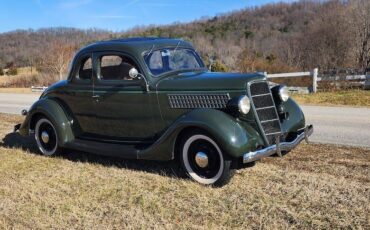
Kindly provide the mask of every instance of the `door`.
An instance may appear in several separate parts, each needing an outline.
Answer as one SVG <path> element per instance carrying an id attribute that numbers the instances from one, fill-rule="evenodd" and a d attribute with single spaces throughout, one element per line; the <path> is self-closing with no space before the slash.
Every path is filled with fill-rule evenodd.
<path id="1" fill-rule="evenodd" d="M 82 54 L 76 58 L 74 66 L 72 72 L 71 71 L 72 77 L 67 89 L 65 89 L 61 97 L 66 104 L 66 107 L 70 110 L 72 115 L 74 119 L 74 123 L 73 123 L 75 135 L 78 137 L 85 136 L 94 133 L 98 130 L 96 126 L 95 112 L 93 100 L 93 79 L 92 56 L 90 52 L 86 54 Z"/>
<path id="2" fill-rule="evenodd" d="M 131 79 L 129 75 L 129 70 L 134 67 L 141 73 L 140 68 L 134 60 L 129 56 L 122 53 L 112 52 L 100 52 L 93 55 L 97 64 L 96 79 L 94 86 L 94 94 L 97 122 L 100 128 L 99 137 L 106 140 L 116 141 L 137 142 L 152 142 L 155 138 L 155 136 L 158 131 L 158 124 L 161 120 L 160 114 L 155 91 L 148 93 L 143 85 L 143 79 Z"/>

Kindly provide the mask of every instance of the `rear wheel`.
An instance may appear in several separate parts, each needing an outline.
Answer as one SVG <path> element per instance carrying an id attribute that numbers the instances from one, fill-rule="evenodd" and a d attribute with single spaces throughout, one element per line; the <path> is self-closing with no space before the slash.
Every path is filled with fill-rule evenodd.
<path id="1" fill-rule="evenodd" d="M 43 155 L 49 156 L 54 155 L 58 153 L 60 149 L 58 145 L 58 136 L 56 130 L 54 126 L 50 120 L 46 118 L 40 118 L 37 122 L 35 126 L 35 139 L 38 147 L 40 151 Z"/>
<path id="2" fill-rule="evenodd" d="M 181 163 L 183 168 L 189 177 L 197 182 L 205 185 L 209 185 L 222 186 L 228 182 L 232 176 L 235 171 L 230 168 L 231 164 L 231 160 L 224 158 L 228 157 L 224 155 L 221 149 L 213 138 L 206 134 L 199 131 L 190 133 L 184 136 L 181 143 Z"/>

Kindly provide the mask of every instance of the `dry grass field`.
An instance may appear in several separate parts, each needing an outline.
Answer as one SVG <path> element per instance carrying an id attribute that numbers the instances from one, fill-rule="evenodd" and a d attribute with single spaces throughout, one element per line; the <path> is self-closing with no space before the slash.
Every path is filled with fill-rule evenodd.
<path id="1" fill-rule="evenodd" d="M 6 75 L 0 76 L 0 86 L 3 86 L 8 84 L 19 79 L 29 78 L 34 75 L 38 74 L 38 71 L 35 69 L 37 68 L 25 67 L 19 67 L 21 68 L 17 68 L 17 75 L 12 76 L 8 76 Z M 7 71 L 6 69 L 5 71 Z"/>
<path id="2" fill-rule="evenodd" d="M 2 87 L 6 85 L 7 83 L 11 81 L 11 76 L 0 76 L 0 86 Z"/>
<path id="3" fill-rule="evenodd" d="M 231 228 L 248 229 L 310 229 L 314 228 L 325 229 L 341 228 L 354 229 L 370 229 L 370 150 L 366 149 L 317 144 L 303 144 L 283 158 L 269 158 L 258 162 L 255 166 L 239 170 L 229 185 L 222 188 L 204 187 L 185 178 L 177 178 L 173 163 L 145 162 L 130 161 L 104 157 L 100 157 L 69 150 L 65 155 L 56 157 L 44 157 L 37 154 L 31 141 L 11 132 L 12 125 L 21 121 L 21 117 L 0 114 L 0 141 L 0 229 L 71 229 L 124 229 L 128 228 L 173 229 L 227 229 Z"/>
<path id="4" fill-rule="evenodd" d="M 300 104 L 326 105 L 345 106 L 361 106 L 370 107 L 370 90 L 354 89 L 350 90 L 335 91 L 323 92 L 319 92 L 315 94 L 301 95 L 293 94 L 293 98 Z"/>
<path id="5" fill-rule="evenodd" d="M 32 88 L 1 88 L 0 86 L 0 93 L 33 93 L 31 89 Z"/>
<path id="6" fill-rule="evenodd" d="M 17 69 L 18 72 L 17 75 L 6 75 L 0 76 L 0 87 L 3 88 L 13 88 L 13 90 L 17 90 L 17 88 L 29 88 L 32 86 L 45 86 L 50 85 L 55 82 L 59 80 L 59 77 L 53 76 L 55 75 L 39 72 L 34 68 L 33 67 L 31 72 L 31 67 L 22 67 Z M 20 91 L 15 91 L 18 92 Z"/>

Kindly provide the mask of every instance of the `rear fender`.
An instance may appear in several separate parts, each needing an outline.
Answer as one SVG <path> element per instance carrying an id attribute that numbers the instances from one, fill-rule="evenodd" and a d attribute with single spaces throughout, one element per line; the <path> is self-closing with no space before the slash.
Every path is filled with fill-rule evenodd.
<path id="1" fill-rule="evenodd" d="M 34 118 L 37 116 L 44 116 L 50 120 L 54 124 L 58 137 L 60 146 L 64 146 L 65 144 L 74 140 L 74 136 L 72 128 L 73 119 L 69 118 L 59 103 L 51 99 L 40 99 L 32 105 L 28 112 L 25 120 L 22 124 L 19 130 L 20 134 L 25 136 L 30 134 L 30 130 L 34 128 L 32 123 Z"/>

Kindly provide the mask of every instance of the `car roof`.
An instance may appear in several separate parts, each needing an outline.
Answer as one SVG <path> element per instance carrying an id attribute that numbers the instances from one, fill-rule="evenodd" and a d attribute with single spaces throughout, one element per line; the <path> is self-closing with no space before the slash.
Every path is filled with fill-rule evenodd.
<path id="1" fill-rule="evenodd" d="M 188 42 L 181 39 L 166 38 L 152 37 L 134 37 L 135 38 L 112 39 L 114 40 L 101 41 L 91 44 L 81 49 L 79 52 L 83 52 L 106 51 L 122 51 L 130 53 L 134 55 L 142 55 L 145 51 L 155 50 L 163 48 L 177 47 L 182 48 L 189 48 L 193 49 L 193 46 Z"/>

